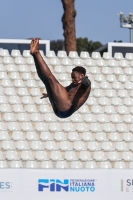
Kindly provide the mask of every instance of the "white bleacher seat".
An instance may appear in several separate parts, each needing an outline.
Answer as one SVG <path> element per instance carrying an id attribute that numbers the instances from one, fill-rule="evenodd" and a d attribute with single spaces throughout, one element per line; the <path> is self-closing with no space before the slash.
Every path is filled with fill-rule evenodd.
<path id="1" fill-rule="evenodd" d="M 93 59 L 97 59 L 96 60 L 101 58 L 101 56 L 99 52 L 92 52 L 91 58 L 92 57 Z"/>
<path id="2" fill-rule="evenodd" d="M 50 51 L 46 52 L 46 57 L 50 58 L 55 57 L 56 57 L 55 52 L 53 51 Z"/>
<path id="3" fill-rule="evenodd" d="M 65 154 L 65 160 L 72 161 L 73 160 L 77 160 L 77 157 L 74 151 L 66 151 Z"/>
<path id="4" fill-rule="evenodd" d="M 101 73 L 100 72 L 100 71 L 98 67 L 96 66 L 90 66 L 89 71 L 90 73 L 94 75 L 95 74 Z"/>
<path id="5" fill-rule="evenodd" d="M 95 161 L 87 161 L 85 165 L 85 168 L 92 169 L 98 168 L 97 165 Z"/>
<path id="6" fill-rule="evenodd" d="M 50 159 L 53 161 L 55 161 L 62 160 L 62 156 L 61 152 L 57 150 L 58 151 L 51 151 L 50 155 Z"/>
<path id="7" fill-rule="evenodd" d="M 114 131 L 112 132 L 116 131 L 116 127 L 113 125 L 115 124 L 113 124 L 109 122 L 110 123 L 104 123 L 103 126 L 103 131 L 107 132 L 111 132 Z"/>
<path id="8" fill-rule="evenodd" d="M 94 89 L 93 92 L 93 96 L 97 98 L 102 97 L 100 96 L 104 96 L 104 94 L 102 90 L 98 88 L 99 89 Z M 107 91 L 108 91 L 108 90 L 107 89 Z"/>
<path id="9" fill-rule="evenodd" d="M 66 51 L 58 51 L 57 55 L 59 57 L 57 58 L 63 59 L 61 58 L 67 57 Z"/>
<path id="10" fill-rule="evenodd" d="M 22 64 L 18 66 L 18 71 L 21 73 L 25 72 L 29 73 L 29 68 L 26 64 Z"/>
<path id="11" fill-rule="evenodd" d="M 2 152 L 0 150 L 0 160 L 4 160 L 4 156 Z"/>
<path id="12" fill-rule="evenodd" d="M 84 59 L 90 58 L 90 56 L 88 52 L 82 51 L 81 50 L 80 56 L 83 60 Z"/>
<path id="13" fill-rule="evenodd" d="M 0 130 L 0 141 L 5 140 L 10 140 L 10 138 L 8 132 L 4 130 Z"/>
<path id="14" fill-rule="evenodd" d="M 133 134 L 129 132 L 125 132 L 127 133 L 123 133 L 122 138 L 125 142 L 128 142 L 133 141 Z"/>
<path id="15" fill-rule="evenodd" d="M 30 141 L 35 140 L 39 140 L 38 136 L 35 131 L 28 131 L 26 134 L 26 139 Z"/>
<path id="16" fill-rule="evenodd" d="M 115 114 L 111 114 L 110 119 L 111 122 L 116 123 L 121 123 L 122 121 L 121 116 L 119 114 L 113 113 Z"/>
<path id="17" fill-rule="evenodd" d="M 83 60 L 79 58 L 75 58 L 73 62 L 74 65 L 77 66 L 82 66 L 84 64 Z"/>
<path id="18" fill-rule="evenodd" d="M 0 131 L 7 131 L 7 128 L 5 123 L 0 121 Z"/>
<path id="19" fill-rule="evenodd" d="M 105 141 L 107 141 L 106 133 L 104 132 L 97 132 L 95 136 L 95 139 L 100 142 Z"/>
<path id="20" fill-rule="evenodd" d="M 19 56 L 20 58 L 21 55 L 20 50 L 12 50 L 11 52 L 11 56 L 14 57 L 18 57 Z"/>
<path id="21" fill-rule="evenodd" d="M 6 49 L 1 49 L 0 54 L 0 56 L 4 57 L 9 56 L 9 51 Z"/>
<path id="22" fill-rule="evenodd" d="M 104 74 L 98 73 L 95 75 L 95 81 L 100 82 L 104 81 L 105 79 L 106 78 L 102 75 Z"/>
<path id="23" fill-rule="evenodd" d="M 22 75 L 21 75 L 23 80 L 26 80 L 33 79 L 32 75 L 30 74 L 32 73 L 27 72 L 23 72 Z"/>
<path id="24" fill-rule="evenodd" d="M 0 80 L 7 79 L 9 78 L 7 74 L 7 73 L 2 71 L 1 73 L 0 71 Z"/>
<path id="25" fill-rule="evenodd" d="M 10 96 L 9 99 L 9 103 L 12 104 L 20 104 L 21 102 L 19 97 L 15 95 L 16 96 Z"/>
<path id="26" fill-rule="evenodd" d="M 16 149 L 21 151 L 25 150 L 29 150 L 29 146 L 27 142 L 25 141 L 17 141 L 16 145 Z"/>
<path id="27" fill-rule="evenodd" d="M 15 113 L 24 112 L 24 108 L 23 108 L 22 104 L 17 104 L 13 105 L 13 110 Z M 10 111 L 9 110 L 9 112 L 10 112 Z"/>
<path id="28" fill-rule="evenodd" d="M 8 130 L 11 131 L 15 131 L 20 130 L 19 124 L 16 122 L 8 122 L 7 127 Z"/>
<path id="29" fill-rule="evenodd" d="M 37 168 L 38 168 L 37 162 L 35 161 L 27 161 L 26 164 L 26 168 L 34 168 L 32 169 Z"/>
<path id="30" fill-rule="evenodd" d="M 102 67 L 102 71 L 103 75 L 108 75 L 113 74 L 113 71 L 110 67 L 106 66 L 104 67 Z"/>
<path id="31" fill-rule="evenodd" d="M 106 64 L 104 60 L 102 59 L 98 59 L 96 63 L 97 65 L 97 66 L 101 67 L 106 66 Z"/>
<path id="32" fill-rule="evenodd" d="M 0 93 L 0 104 L 7 104 L 8 103 L 7 98 L 5 95 L 1 95 Z"/>
<path id="33" fill-rule="evenodd" d="M 103 143 L 102 141 L 102 147 L 101 145 L 102 150 L 106 151 L 110 151 L 114 150 L 114 148 L 112 142 L 108 141 L 104 141 Z"/>
<path id="34" fill-rule="evenodd" d="M 51 134 L 49 133 L 51 132 L 46 132 L 42 131 L 40 134 L 40 139 L 45 141 L 49 140 L 53 140 L 53 138 Z"/>
<path id="35" fill-rule="evenodd" d="M 17 152 L 15 151 L 11 151 L 13 150 L 9 151 L 9 149 L 6 153 L 5 158 L 8 160 L 19 160 L 19 157 Z"/>
<path id="36" fill-rule="evenodd" d="M 34 61 L 33 57 L 27 57 L 26 60 L 26 64 L 29 65 L 34 65 L 35 64 Z"/>
<path id="37" fill-rule="evenodd" d="M 115 52 L 114 57 L 116 60 L 120 60 L 123 59 L 123 54 L 121 53 L 116 53 Z"/>
<path id="38" fill-rule="evenodd" d="M 127 161 L 132 161 L 133 160 L 133 156 L 132 152 L 128 151 L 123 151 L 122 154 L 122 160 Z"/>
<path id="39" fill-rule="evenodd" d="M 72 147 L 69 141 L 65 140 L 67 141 L 61 141 L 59 145 L 59 149 L 63 151 L 72 150 Z"/>
<path id="40" fill-rule="evenodd" d="M 8 168 L 7 162 L 4 160 L 0 160 L 0 168 Z"/>
<path id="41" fill-rule="evenodd" d="M 107 52 L 104 52 L 103 55 L 103 59 L 107 60 L 111 59 L 111 55 Z"/>
<path id="42" fill-rule="evenodd" d="M 108 74 L 107 77 L 107 81 L 110 83 L 114 83 L 112 82 L 116 81 L 116 78 L 114 74 Z"/>
<path id="43" fill-rule="evenodd" d="M 35 130 L 39 132 L 46 131 L 48 131 L 48 125 L 43 122 L 36 122 L 35 125 Z"/>
<path id="44" fill-rule="evenodd" d="M 52 132 L 58 131 L 62 131 L 62 129 L 59 123 L 55 122 L 53 122 L 49 124 L 49 130 Z M 69 124 L 65 124 L 67 125 L 63 124 L 63 129 L 64 131 L 68 131 L 68 132 L 72 130 L 72 127 L 71 126 L 69 127 L 68 128 Z"/>
<path id="45" fill-rule="evenodd" d="M 109 136 L 109 140 L 113 141 L 111 142 L 120 141 L 121 140 L 120 136 L 118 132 L 110 132 Z"/>
<path id="46" fill-rule="evenodd" d="M 81 150 L 79 154 L 79 158 L 81 161 L 85 161 L 92 160 L 91 156 L 89 152 L 84 150 Z"/>
<path id="47" fill-rule="evenodd" d="M 100 84 L 100 88 L 104 89 L 102 90 L 110 89 L 111 87 L 109 82 L 107 81 L 102 81 Z"/>
<path id="48" fill-rule="evenodd" d="M 69 57 L 73 59 L 79 57 L 77 52 L 75 51 L 70 51 L 69 53 Z"/>
<path id="49" fill-rule="evenodd" d="M 101 113 L 103 113 L 102 107 L 99 105 L 93 105 L 92 107 L 92 111 L 91 109 L 92 113 L 96 114 Z"/>
<path id="50" fill-rule="evenodd" d="M 21 101 L 23 101 L 21 102 L 25 105 L 30 104 L 34 104 L 32 97 L 30 95 L 28 96 L 23 96 Z"/>
<path id="51" fill-rule="evenodd" d="M 89 58 L 85 60 L 85 65 L 88 67 L 94 66 L 94 62 L 93 59 Z"/>
<path id="52" fill-rule="evenodd" d="M 89 107 L 86 105 L 84 105 L 80 107 L 78 111 L 80 113 L 85 114 L 83 113 L 88 113 L 89 111 Z"/>
<path id="53" fill-rule="evenodd" d="M 45 149 L 49 151 L 56 150 L 58 149 L 55 141 L 46 141 L 45 145 Z"/>
<path id="54" fill-rule="evenodd" d="M 15 64 L 13 64 L 9 63 L 9 64 L 5 66 L 6 71 L 8 72 L 12 72 L 15 71 L 13 72 L 18 71 L 18 69 Z"/>
<path id="55" fill-rule="evenodd" d="M 18 65 L 25 64 L 25 62 L 24 58 L 20 56 L 21 57 L 15 57 L 15 64 Z"/>
<path id="56" fill-rule="evenodd" d="M 101 149 L 98 143 L 99 142 L 93 141 L 89 141 L 88 144 L 87 148 L 91 151 L 97 151 Z"/>
<path id="57" fill-rule="evenodd" d="M 8 150 L 12 150 L 15 149 L 14 143 L 13 142 L 9 140 L 10 141 L 4 141 L 6 140 L 2 141 L 1 148 L 2 149 L 6 151 Z"/>
<path id="58" fill-rule="evenodd" d="M 20 112 L 22 113 L 18 113 L 17 116 L 17 120 L 20 122 L 25 122 L 30 121 L 28 116 L 26 112 Z"/>
<path id="59" fill-rule="evenodd" d="M 68 65 L 72 65 L 72 63 L 70 59 L 71 58 L 63 58 L 62 61 L 62 65 L 66 65 L 64 66 Z"/>
<path id="60" fill-rule="evenodd" d="M 129 66 L 127 61 L 124 59 L 122 59 L 122 61 L 121 59 L 119 63 L 120 67 L 124 68 Z"/>
<path id="61" fill-rule="evenodd" d="M 18 88 L 26 86 L 24 85 L 26 84 L 22 81 L 24 80 L 19 79 L 21 80 L 17 79 L 15 79 L 14 82 L 14 87 Z"/>
<path id="62" fill-rule="evenodd" d="M 54 168 L 53 167 L 53 165 L 51 161 L 42 161 L 41 166 L 41 168 L 48 169 Z"/>
<path id="63" fill-rule="evenodd" d="M 22 57 L 31 57 L 30 50 L 24 50 L 22 55 L 24 56 Z"/>
<path id="64" fill-rule="evenodd" d="M 66 140 L 66 136 L 65 136 L 64 132 L 55 132 L 54 135 L 54 140 L 59 141 Z"/>
<path id="65" fill-rule="evenodd" d="M 25 105 L 25 110 L 29 113 L 36 113 L 37 112 L 37 108 L 35 104 L 31 104 L 29 105 Z"/>
<path id="66" fill-rule="evenodd" d="M 25 137 L 22 131 L 13 131 L 12 135 L 12 139 L 16 141 L 19 140 L 24 140 L 25 138 Z"/>
<path id="67" fill-rule="evenodd" d="M 78 122 L 76 123 L 81 122 L 83 121 L 82 115 L 81 117 L 81 114 L 77 113 L 74 113 L 74 114 L 70 116 L 70 120 L 73 122 Z"/>
<path id="68" fill-rule="evenodd" d="M 0 71 L 3 72 L 1 71 L 5 72 L 6 70 L 5 66 L 2 64 L 0 64 Z"/>
<path id="69" fill-rule="evenodd" d="M 54 70 L 55 73 L 65 73 L 64 67 L 61 65 L 55 65 Z"/>
<path id="70" fill-rule="evenodd" d="M 122 123 L 118 123 L 116 126 L 116 130 L 121 133 L 125 132 L 129 132 L 128 131 L 126 124 Z"/>
<path id="71" fill-rule="evenodd" d="M 93 159 L 97 161 L 102 161 L 106 159 L 105 155 L 103 151 L 95 151 L 94 154 Z"/>
<path id="72" fill-rule="evenodd" d="M 50 59 L 50 64 L 53 66 L 60 65 L 61 64 L 60 60 L 56 57 L 54 57 Z"/>
<path id="73" fill-rule="evenodd" d="M 80 140 L 80 138 L 78 132 L 69 132 L 68 135 L 68 140 L 73 141 Z"/>
<path id="74" fill-rule="evenodd" d="M 121 142 L 116 142 L 116 148 L 115 146 L 116 150 L 121 151 L 127 151 L 128 149 L 127 144 L 123 141 L 119 141 Z"/>
<path id="75" fill-rule="evenodd" d="M 120 160 L 120 157 L 117 151 L 109 151 L 108 154 L 108 160 L 112 161 L 116 161 Z"/>
<path id="76" fill-rule="evenodd" d="M 79 132 L 83 132 L 88 130 L 89 128 L 88 129 L 88 124 L 86 123 L 87 124 L 83 123 L 77 123 L 76 128 L 77 131 Z"/>
<path id="77" fill-rule="evenodd" d="M 39 122 L 43 121 L 41 114 L 37 112 L 38 113 L 31 113 L 30 116 L 30 120 L 33 122 Z"/>
<path id="78" fill-rule="evenodd" d="M 82 141 L 75 141 L 74 144 L 74 149 L 77 151 L 86 150 L 86 147 L 84 142 Z"/>
<path id="79" fill-rule="evenodd" d="M 7 56 L 3 58 L 3 64 L 7 65 L 8 64 L 14 63 L 12 58 L 9 56 L 10 57 Z"/>
<path id="80" fill-rule="evenodd" d="M 21 153 L 20 157 L 23 161 L 34 160 L 34 158 L 32 152 L 30 151 L 23 150 Z"/>
<path id="81" fill-rule="evenodd" d="M 125 169 L 126 167 L 125 163 L 123 162 L 125 161 L 116 161 L 114 165 L 114 168 L 117 169 Z"/>
<path id="82" fill-rule="evenodd" d="M 7 122 L 12 121 L 16 121 L 14 114 L 15 113 L 4 113 L 3 120 Z"/>
<path id="83" fill-rule="evenodd" d="M 133 70 L 132 67 L 125 67 L 123 70 L 126 75 L 129 76 L 133 74 Z"/>
<path id="84" fill-rule="evenodd" d="M 132 160 L 129 164 L 129 169 L 133 169 L 133 163 Z"/>
<path id="85" fill-rule="evenodd" d="M 23 165 L 21 161 L 11 161 L 10 168 L 23 168 Z"/>
<path id="86" fill-rule="evenodd" d="M 93 136 L 91 132 L 83 132 L 81 136 L 81 139 L 84 141 L 94 141 L 94 140 Z"/>
<path id="87" fill-rule="evenodd" d="M 119 79 L 118 79 L 121 83 L 125 83 L 128 79 L 126 75 L 125 74 L 121 74 L 120 76 L 119 74 Z"/>
<path id="88" fill-rule="evenodd" d="M 29 122 L 22 122 L 21 125 L 21 130 L 25 132 L 29 131 L 33 131 L 33 127 L 31 123 Z"/>
<path id="89" fill-rule="evenodd" d="M 71 164 L 70 168 L 71 167 L 73 169 L 78 169 L 83 168 L 82 163 L 79 161 L 72 161 Z"/>
<path id="90" fill-rule="evenodd" d="M 46 152 L 47 151 L 36 151 L 36 155 L 35 156 L 36 160 L 41 161 L 45 160 L 49 160 L 48 156 Z"/>
<path id="91" fill-rule="evenodd" d="M 37 140 L 38 141 L 31 141 L 31 145 L 30 148 L 35 151 L 36 150 L 44 150 L 44 146 L 42 142 Z"/>
<path id="92" fill-rule="evenodd" d="M 66 132 L 76 131 L 75 130 L 74 125 L 72 123 L 68 122 L 69 123 L 63 123 L 63 125 L 62 129 Z"/>
<path id="93" fill-rule="evenodd" d="M 126 53 L 125 58 L 129 61 L 133 60 L 133 53 Z"/>
<path id="94" fill-rule="evenodd" d="M 100 164 L 100 168 L 104 169 L 108 169 L 112 168 L 111 163 L 108 161 L 102 161 Z"/>
<path id="95" fill-rule="evenodd" d="M 67 162 L 63 160 L 61 161 L 57 161 L 56 163 L 56 167 L 57 169 L 61 169 L 68 168 Z"/>

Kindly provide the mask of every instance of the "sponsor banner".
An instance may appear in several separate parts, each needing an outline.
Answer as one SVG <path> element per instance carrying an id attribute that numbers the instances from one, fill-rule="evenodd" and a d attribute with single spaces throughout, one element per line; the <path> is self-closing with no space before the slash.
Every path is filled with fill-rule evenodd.
<path id="1" fill-rule="evenodd" d="M 98 199 L 107 200 L 125 200 L 125 199 L 129 200 L 133 200 L 133 170 L 115 170 L 117 169 L 107 170 L 103 169 L 93 170 L 84 169 L 80 170 L 64 170 L 60 169 L 56 170 L 52 169 L 45 170 L 41 169 L 40 170 L 28 169 L 0 169 L 0 199 L 5 200 L 25 200 L 23 199 L 30 200 L 43 200 L 47 198 L 49 200 L 72 200 L 75 198 L 78 200 L 84 199 L 85 200 L 91 199 L 92 200 L 100 200 Z"/>

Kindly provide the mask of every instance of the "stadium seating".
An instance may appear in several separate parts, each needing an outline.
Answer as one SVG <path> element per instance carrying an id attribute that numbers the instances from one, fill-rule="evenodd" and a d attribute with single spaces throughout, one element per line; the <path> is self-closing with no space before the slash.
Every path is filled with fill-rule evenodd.
<path id="1" fill-rule="evenodd" d="M 68 56 L 65 51 L 59 51 L 56 56 L 54 51 L 47 52 L 46 57 L 42 51 L 41 54 L 51 70 L 64 87 L 71 82 L 70 74 L 72 69 L 77 65 L 83 65 L 86 69 L 89 77 L 92 83 L 92 88 L 90 96 L 82 107 L 71 116 L 66 119 L 60 119 L 53 113 L 52 108 L 48 99 L 40 99 L 42 92 L 46 92 L 45 87 L 37 75 L 34 61 L 28 50 L 24 50 L 22 56 L 19 50 L 12 50 L 11 55 L 9 54 L 8 50 L 4 49 L 0 51 L 1 62 L 0 65 L 0 80 L 1 84 L 0 89 L 0 144 L 0 168 L 64 168 L 62 169 L 71 168 L 79 169 L 82 168 L 93 169 L 98 168 L 107 169 L 114 168 L 118 169 L 133 168 L 133 115 L 133 53 L 126 53 L 125 59 L 121 53 L 115 53 L 114 59 L 108 53 L 104 53 L 102 58 L 98 52 L 93 52 L 90 58 L 89 52 L 81 52 L 80 56 L 74 51 L 70 52 Z"/>

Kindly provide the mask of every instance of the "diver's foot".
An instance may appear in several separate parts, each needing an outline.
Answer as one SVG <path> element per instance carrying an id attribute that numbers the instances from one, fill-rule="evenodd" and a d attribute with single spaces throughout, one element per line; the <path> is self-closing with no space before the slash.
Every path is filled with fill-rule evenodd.
<path id="1" fill-rule="evenodd" d="M 37 54 L 35 53 L 39 52 L 39 39 L 37 38 L 33 39 L 32 40 L 30 46 L 30 53 L 33 54 Z"/>

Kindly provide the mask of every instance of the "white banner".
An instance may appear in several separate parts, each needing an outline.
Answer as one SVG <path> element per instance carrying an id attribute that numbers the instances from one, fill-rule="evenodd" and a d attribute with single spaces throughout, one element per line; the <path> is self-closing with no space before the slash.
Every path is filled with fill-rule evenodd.
<path id="1" fill-rule="evenodd" d="M 115 170 L 117 169 L 108 170 L 104 169 L 94 170 L 82 169 L 84 170 L 64 170 L 60 169 L 56 170 L 51 169 L 45 170 L 41 169 L 37 170 L 31 169 L 0 169 L 0 200 L 42 200 L 46 199 L 51 200 L 75 200 L 73 199 L 80 200 L 82 199 L 87 200 L 119 200 L 133 200 L 133 170 L 127 169 L 129 170 Z"/>

